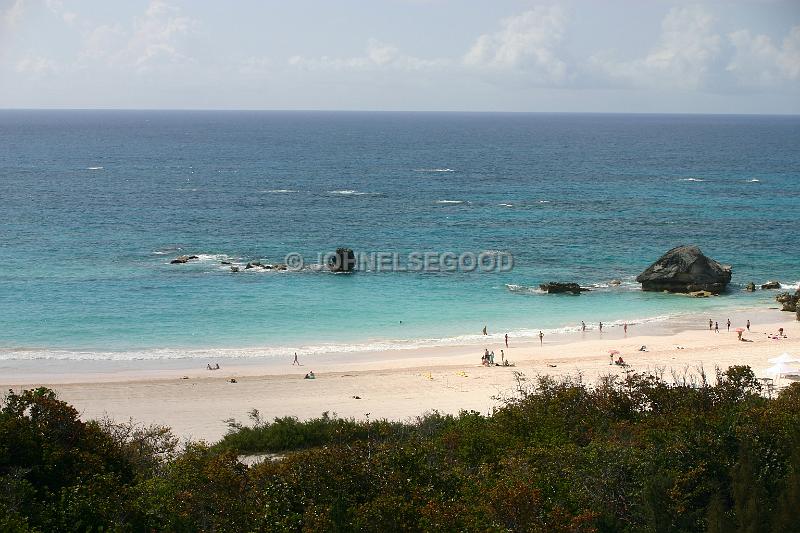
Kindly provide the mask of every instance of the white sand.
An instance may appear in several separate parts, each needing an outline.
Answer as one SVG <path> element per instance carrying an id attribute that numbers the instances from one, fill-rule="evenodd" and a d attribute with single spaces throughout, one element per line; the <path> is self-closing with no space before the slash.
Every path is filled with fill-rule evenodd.
<path id="1" fill-rule="evenodd" d="M 701 327 L 709 318 L 695 317 L 696 329 L 674 332 L 689 322 L 666 324 L 657 332 L 631 325 L 626 337 L 619 328 L 601 333 L 595 331 L 546 339 L 542 347 L 538 341 L 517 344 L 513 338 L 506 354 L 516 367 L 484 367 L 479 364 L 483 346 L 457 346 L 319 358 L 305 362 L 305 367 L 291 366 L 291 360 L 221 360 L 221 371 L 205 371 L 206 361 L 139 362 L 122 365 L 110 362 L 63 363 L 59 366 L 51 361 L 3 362 L 0 387 L 17 390 L 43 384 L 57 390 L 62 399 L 75 405 L 86 420 L 107 415 L 114 419 L 169 425 L 181 437 L 214 441 L 224 436 L 228 417 L 247 422 L 247 412 L 256 407 L 265 418 L 289 415 L 305 418 L 317 416 L 326 411 L 347 417 L 405 419 L 433 410 L 454 414 L 463 409 L 487 413 L 499 402 L 492 397 L 513 393 L 516 371 L 532 378 L 539 374 L 580 374 L 587 383 L 607 373 L 625 376 L 622 367 L 609 365 L 608 350 L 617 349 L 633 371 L 663 371 L 667 380 L 674 373 L 695 372 L 702 365 L 711 377 L 716 366 L 724 369 L 733 364 L 751 365 L 758 373 L 770 365 L 766 359 L 787 352 L 800 356 L 800 326 L 793 314 L 770 311 L 748 313 L 754 318 L 751 332 L 743 334 L 750 342 L 738 342 L 735 331 L 715 333 Z M 788 339 L 774 340 L 767 337 L 783 326 Z M 495 351 L 497 363 L 500 359 L 501 340 L 486 347 Z M 312 368 L 317 376 L 315 380 L 301 379 Z M 744 321 L 738 314 L 733 324 L 742 326 Z M 649 352 L 636 351 L 645 344 Z"/>

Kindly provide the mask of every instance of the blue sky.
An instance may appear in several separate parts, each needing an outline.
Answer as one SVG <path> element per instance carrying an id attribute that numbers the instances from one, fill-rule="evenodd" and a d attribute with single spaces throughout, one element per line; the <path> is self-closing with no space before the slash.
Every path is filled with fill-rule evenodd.
<path id="1" fill-rule="evenodd" d="M 158 0 L 0 0 L 0 108 L 152 108 L 542 111 L 738 113 L 800 113 L 800 1 L 758 0 L 691 2 L 676 1 L 592 0 L 559 1 L 471 0 L 204 1 Z"/>

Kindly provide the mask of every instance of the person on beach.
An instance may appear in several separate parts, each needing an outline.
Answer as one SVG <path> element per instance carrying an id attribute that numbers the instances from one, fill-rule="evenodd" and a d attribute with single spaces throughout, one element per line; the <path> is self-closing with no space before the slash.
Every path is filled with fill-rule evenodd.
<path id="1" fill-rule="evenodd" d="M 603 327 L 603 323 L 601 321 L 599 324 L 599 330 L 602 334 Z"/>
<path id="2" fill-rule="evenodd" d="M 216 363 L 214 369 L 215 370 L 221 369 L 220 368 L 220 367 L 219 363 Z"/>
<path id="3" fill-rule="evenodd" d="M 581 324 L 582 324 L 581 328 L 582 332 L 585 332 L 586 330 L 586 325 L 584 321 L 582 321 Z"/>
<path id="4" fill-rule="evenodd" d="M 748 332 L 750 331 L 750 328 L 751 324 L 749 318 L 746 323 L 746 327 Z"/>
<path id="5" fill-rule="evenodd" d="M 627 335 L 628 325 L 626 321 L 623 326 L 624 334 Z"/>
<path id="6" fill-rule="evenodd" d="M 505 365 L 504 351 L 505 350 L 501 349 L 501 364 Z"/>
<path id="7" fill-rule="evenodd" d="M 713 328 L 713 322 L 710 318 L 709 320 L 709 330 L 710 332 Z"/>
<path id="8" fill-rule="evenodd" d="M 730 330 L 731 322 L 729 317 L 727 320 L 727 331 L 729 332 Z"/>
<path id="9" fill-rule="evenodd" d="M 484 335 L 488 335 L 487 330 L 487 326 L 484 326 L 483 331 L 482 329 L 482 334 Z"/>
<path id="10" fill-rule="evenodd" d="M 610 357 L 610 361 L 609 365 L 613 365 L 614 361 L 614 356 L 615 355 L 611 354 L 608 356 Z"/>
<path id="11" fill-rule="evenodd" d="M 207 370 L 213 370 L 210 364 L 211 363 L 207 364 Z"/>
<path id="12" fill-rule="evenodd" d="M 778 330 L 779 336 L 782 337 L 784 336 L 784 328 L 782 327 L 781 326 Z"/>
<path id="13" fill-rule="evenodd" d="M 505 336 L 504 341 L 505 339 L 505 347 L 508 348 L 508 335 L 506 332 Z"/>
<path id="14" fill-rule="evenodd" d="M 298 356 L 296 352 L 294 354 L 294 359 L 292 364 L 293 366 L 296 365 L 300 366 L 299 363 Z"/>
<path id="15" fill-rule="evenodd" d="M 715 322 L 715 326 L 714 329 L 715 333 L 719 334 L 719 327 L 718 322 Z"/>
<path id="16" fill-rule="evenodd" d="M 743 340 L 742 337 L 743 332 L 741 331 L 737 331 L 738 336 L 738 340 L 741 341 Z"/>
<path id="17" fill-rule="evenodd" d="M 495 356 L 494 351 L 491 351 L 489 355 L 489 359 L 488 360 L 489 366 L 493 366 L 494 364 L 494 358 Z"/>
<path id="18" fill-rule="evenodd" d="M 540 340 L 540 346 L 543 345 L 543 339 L 544 335 L 541 329 L 538 336 Z"/>

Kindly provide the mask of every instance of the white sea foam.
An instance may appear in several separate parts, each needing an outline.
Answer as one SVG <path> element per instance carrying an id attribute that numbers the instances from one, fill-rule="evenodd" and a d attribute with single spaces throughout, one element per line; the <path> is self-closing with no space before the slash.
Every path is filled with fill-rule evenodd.
<path id="1" fill-rule="evenodd" d="M 333 191 L 328 191 L 329 194 L 344 195 L 365 195 L 370 194 L 370 193 L 353 190 L 331 190 Z"/>
<path id="2" fill-rule="evenodd" d="M 538 203 L 543 204 L 550 203 L 550 201 L 548 200 L 539 200 Z"/>
<path id="3" fill-rule="evenodd" d="M 485 335 L 479 334 L 469 334 L 442 338 L 390 339 L 359 343 L 342 343 L 293 345 L 265 347 L 210 349 L 193 349 L 169 348 L 142 350 L 119 351 L 56 350 L 32 348 L 14 348 L 0 349 L 0 360 L 112 360 L 110 361 L 205 359 L 246 358 L 268 358 L 289 357 L 295 353 L 302 357 L 352 353 L 359 352 L 381 352 L 399 350 L 425 349 L 446 346 L 474 346 L 477 354 L 481 353 L 486 341 L 501 343 L 506 331 Z M 605 323 L 605 327 L 620 327 L 626 322 L 631 325 L 665 321 L 677 315 L 661 315 L 652 317 L 619 320 Z M 508 335 L 516 340 L 523 339 L 534 340 L 538 335 L 539 329 L 520 329 L 507 331 Z M 568 333 L 580 332 L 580 323 L 571 325 L 540 330 L 547 336 Z M 588 329 L 594 329 L 593 325 Z"/>
<path id="4" fill-rule="evenodd" d="M 703 182 L 707 180 L 705 180 L 700 178 L 690 177 L 688 178 L 681 178 L 677 181 L 696 182 Z"/>
<path id="5" fill-rule="evenodd" d="M 500 203 L 499 206 L 505 207 L 509 207 L 509 208 L 513 207 L 513 204 L 507 203 Z"/>
<path id="6" fill-rule="evenodd" d="M 515 293 L 532 294 L 547 294 L 537 286 L 528 286 L 516 284 L 505 284 L 508 290 Z"/>
<path id="7" fill-rule="evenodd" d="M 298 192 L 297 190 L 285 189 L 271 189 L 273 190 L 268 190 L 260 191 L 258 192 L 267 193 L 294 193 Z"/>
<path id="8" fill-rule="evenodd" d="M 429 172 L 434 173 L 451 172 L 455 172 L 455 170 L 454 169 L 446 168 L 431 168 L 427 169 L 414 169 L 414 172 Z"/>
<path id="9" fill-rule="evenodd" d="M 761 181 L 758 179 L 754 179 L 756 178 L 748 180 L 749 183 L 758 183 Z"/>
<path id="10" fill-rule="evenodd" d="M 95 166 L 91 167 L 87 167 L 87 170 L 102 170 L 105 168 L 102 166 Z"/>
<path id="11" fill-rule="evenodd" d="M 437 200 L 436 203 L 439 204 L 454 204 L 452 205 L 458 204 L 462 204 L 465 202 L 461 200 Z"/>

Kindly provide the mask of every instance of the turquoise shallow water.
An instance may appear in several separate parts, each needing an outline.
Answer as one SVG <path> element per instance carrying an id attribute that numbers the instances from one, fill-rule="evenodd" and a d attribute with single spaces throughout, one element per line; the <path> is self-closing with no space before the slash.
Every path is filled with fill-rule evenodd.
<path id="1" fill-rule="evenodd" d="M 0 120 L 0 358 L 57 357 L 107 358 L 174 357 L 184 350 L 243 348 L 268 356 L 305 346 L 306 351 L 336 351 L 355 344 L 384 348 L 424 339 L 463 340 L 488 324 L 490 331 L 514 331 L 515 335 L 574 327 L 580 322 L 633 321 L 708 310 L 767 305 L 775 293 L 743 293 L 744 282 L 774 279 L 797 286 L 800 194 L 800 121 L 797 117 L 394 113 L 1 111 Z M 342 276 L 309 268 L 296 272 L 230 272 L 221 260 L 243 263 L 256 259 L 279 262 L 292 251 L 310 260 L 343 244 L 361 252 L 508 252 L 515 258 L 514 270 L 502 273 L 361 272 Z M 681 243 L 696 243 L 710 256 L 734 266 L 734 282 L 725 296 L 703 300 L 640 292 L 632 278 L 666 250 Z M 598 290 L 578 297 L 544 296 L 531 288 L 551 279 L 577 281 Z M 199 254 L 201 259 L 185 266 L 168 263 L 179 254 Z M 604 286 L 614 277 L 625 282 L 618 288 Z"/>

